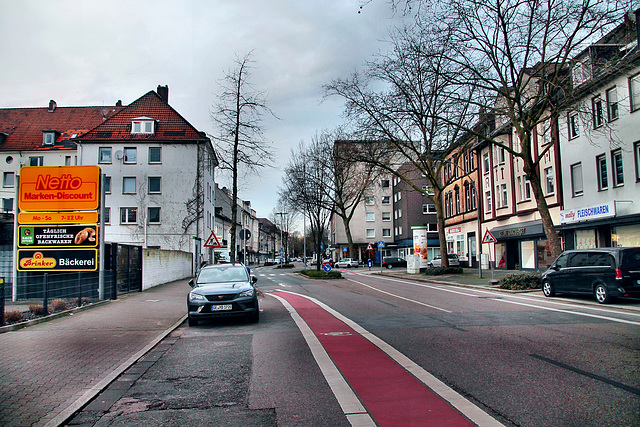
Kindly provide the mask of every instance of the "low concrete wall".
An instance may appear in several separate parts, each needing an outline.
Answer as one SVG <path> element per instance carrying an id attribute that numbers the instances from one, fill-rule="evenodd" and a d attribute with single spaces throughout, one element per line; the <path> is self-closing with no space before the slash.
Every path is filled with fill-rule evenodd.
<path id="1" fill-rule="evenodd" d="M 174 251 L 155 249 L 143 249 L 142 258 L 143 266 L 142 273 L 142 289 L 144 290 L 165 283 L 190 277 L 192 276 L 192 254 L 188 252 Z"/>

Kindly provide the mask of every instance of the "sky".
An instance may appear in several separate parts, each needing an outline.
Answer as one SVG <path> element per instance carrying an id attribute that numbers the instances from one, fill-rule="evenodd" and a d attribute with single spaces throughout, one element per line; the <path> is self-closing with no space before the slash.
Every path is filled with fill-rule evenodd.
<path id="1" fill-rule="evenodd" d="M 402 22 L 402 15 L 393 12 L 386 0 L 372 0 L 361 9 L 361 0 L 125 0 L 96 1 L 90 0 L 0 0 L 0 49 L 2 60 L 0 71 L 0 108 L 48 106 L 49 99 L 55 100 L 58 106 L 78 106 L 113 105 L 120 99 L 126 106 L 159 85 L 168 85 L 170 105 L 195 127 L 210 134 L 216 133 L 210 114 L 218 100 L 221 80 L 234 65 L 234 59 L 250 52 L 255 63 L 250 82 L 258 90 L 266 93 L 267 104 L 278 118 L 266 117 L 262 124 L 265 130 L 264 138 L 271 143 L 277 164 L 241 181 L 239 197 L 250 202 L 259 217 L 269 217 L 276 205 L 278 187 L 282 186 L 283 169 L 289 161 L 292 150 L 302 141 L 309 143 L 316 132 L 343 125 L 343 101 L 338 98 L 323 99 L 322 86 L 333 79 L 346 77 L 387 47 L 389 30 Z M 219 181 L 220 186 L 229 186 L 229 182 Z"/>

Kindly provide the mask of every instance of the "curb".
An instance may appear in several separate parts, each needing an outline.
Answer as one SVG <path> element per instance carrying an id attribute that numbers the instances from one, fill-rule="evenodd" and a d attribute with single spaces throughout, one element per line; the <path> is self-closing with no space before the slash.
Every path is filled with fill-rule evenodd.
<path id="1" fill-rule="evenodd" d="M 94 308 L 112 302 L 112 300 L 105 300 L 62 311 L 26 321 L 0 327 L 0 334 L 18 330 L 28 327 L 43 323 L 59 318 Z"/>

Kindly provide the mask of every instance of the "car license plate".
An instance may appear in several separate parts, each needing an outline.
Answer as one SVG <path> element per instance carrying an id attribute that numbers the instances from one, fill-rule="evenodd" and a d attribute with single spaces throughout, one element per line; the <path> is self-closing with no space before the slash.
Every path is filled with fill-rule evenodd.
<path id="1" fill-rule="evenodd" d="M 232 310 L 232 304 L 222 304 L 220 305 L 212 305 L 211 307 L 211 311 L 219 311 Z"/>

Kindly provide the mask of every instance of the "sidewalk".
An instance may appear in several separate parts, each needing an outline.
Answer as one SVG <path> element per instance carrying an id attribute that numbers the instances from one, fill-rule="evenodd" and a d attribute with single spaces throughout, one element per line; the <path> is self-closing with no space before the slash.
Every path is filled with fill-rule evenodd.
<path id="1" fill-rule="evenodd" d="M 0 383 L 2 398 L 0 402 L 0 426 L 57 426 L 87 402 L 182 322 L 186 316 L 186 295 L 190 289 L 186 279 L 154 287 L 143 292 L 124 295 L 117 300 L 104 302 L 96 307 L 15 331 L 0 334 Z"/>

